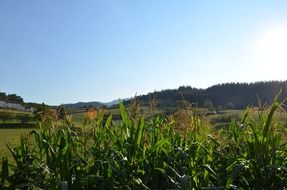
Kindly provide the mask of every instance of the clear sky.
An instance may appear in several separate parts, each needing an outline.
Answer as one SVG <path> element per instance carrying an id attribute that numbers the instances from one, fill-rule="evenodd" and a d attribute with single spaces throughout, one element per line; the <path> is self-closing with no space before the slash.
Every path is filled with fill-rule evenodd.
<path id="1" fill-rule="evenodd" d="M 124 98 L 168 88 L 176 88 L 182 85 L 205 88 L 214 84 L 225 82 L 247 82 L 263 80 L 287 80 L 287 1 L 265 0 L 147 0 L 86 0 L 82 1 L 66 0 L 0 0 L 0 91 L 8 93 L 16 93 L 23 97 L 25 101 L 53 104 L 57 104 L 84 101 L 108 101 L 120 98 Z"/>

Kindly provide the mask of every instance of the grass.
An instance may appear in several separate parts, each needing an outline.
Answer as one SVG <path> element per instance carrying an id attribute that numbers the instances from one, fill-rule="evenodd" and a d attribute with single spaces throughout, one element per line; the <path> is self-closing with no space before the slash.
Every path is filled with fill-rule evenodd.
<path id="1" fill-rule="evenodd" d="M 0 108 L 0 113 L 6 115 L 0 115 L 0 121 L 1 127 L 0 125 L 1 129 L 5 124 L 9 123 L 10 124 L 15 124 L 15 125 L 19 123 L 20 124 L 31 123 L 35 123 L 34 118 L 34 114 L 32 112 L 22 111 L 10 109 L 6 109 Z M 4 121 L 2 120 L 5 119 Z"/>
<path id="2" fill-rule="evenodd" d="M 30 115 L 34 114 L 31 112 L 16 110 L 14 109 L 0 108 L 1 113 L 3 111 L 4 112 L 8 112 L 16 114 L 26 114 Z"/>
<path id="3" fill-rule="evenodd" d="M 8 150 L 6 145 L 14 146 L 18 144 L 19 144 L 20 140 L 20 136 L 22 135 L 24 136 L 28 134 L 31 130 L 32 129 L 0 129 L 0 155 L 9 155 L 10 157 L 10 154 Z"/>

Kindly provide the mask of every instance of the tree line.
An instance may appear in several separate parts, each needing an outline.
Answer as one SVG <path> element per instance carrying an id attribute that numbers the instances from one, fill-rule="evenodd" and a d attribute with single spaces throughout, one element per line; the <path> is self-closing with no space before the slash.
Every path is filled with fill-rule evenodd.
<path id="1" fill-rule="evenodd" d="M 0 92 L 0 101 L 4 101 L 12 103 L 17 103 L 21 104 L 25 102 L 24 101 L 23 98 L 15 94 L 7 94 L 3 92 Z"/>
<path id="2" fill-rule="evenodd" d="M 209 106 L 211 105 L 217 108 L 242 109 L 246 108 L 248 106 L 271 105 L 273 101 L 275 96 L 281 91 L 279 99 L 282 99 L 287 96 L 287 81 L 269 81 L 267 82 L 243 83 L 227 83 L 215 85 L 205 89 L 194 88 L 189 86 L 182 86 L 177 89 L 170 89 L 159 91 L 154 92 L 146 95 L 142 95 L 137 97 L 139 101 L 143 104 L 147 104 L 152 98 L 156 98 L 159 107 L 171 107 L 178 106 L 182 105 L 184 101 L 199 107 Z M 124 102 L 129 104 L 129 101 Z"/>
<path id="3" fill-rule="evenodd" d="M 5 123 L 10 120 L 16 121 L 21 123 L 25 123 L 33 121 L 35 121 L 35 117 L 31 114 L 19 113 L 15 113 L 7 111 L 0 111 L 0 119 L 3 124 L 7 124 Z"/>

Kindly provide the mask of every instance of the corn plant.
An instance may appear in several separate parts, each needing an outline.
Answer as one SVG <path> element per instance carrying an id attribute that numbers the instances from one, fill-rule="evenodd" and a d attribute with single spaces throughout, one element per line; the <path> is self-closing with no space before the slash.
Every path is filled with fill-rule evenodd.
<path id="1" fill-rule="evenodd" d="M 282 138 L 284 131 L 284 126 L 274 120 L 274 113 L 285 102 L 279 102 L 276 98 L 267 116 L 261 111 L 258 119 L 251 117 L 249 108 L 244 112 L 241 121 L 233 120 L 230 124 L 229 128 L 220 130 L 214 128 L 201 117 L 191 112 L 185 115 L 186 119 L 178 120 L 168 117 L 158 115 L 147 120 L 139 115 L 134 107 L 130 107 L 130 114 L 121 102 L 120 107 L 122 121 L 114 123 L 112 114 L 106 117 L 104 111 L 97 112 L 97 118 L 91 118 L 85 122 L 83 127 L 75 127 L 71 121 L 65 122 L 61 125 L 48 127 L 44 125 L 32 131 L 28 137 L 21 137 L 19 145 L 9 148 L 13 161 L 2 156 L 0 176 L 0 189 L 7 189 L 284 189 L 287 185 L 287 149 L 286 139 Z M 178 121 L 184 129 L 177 127 Z"/>

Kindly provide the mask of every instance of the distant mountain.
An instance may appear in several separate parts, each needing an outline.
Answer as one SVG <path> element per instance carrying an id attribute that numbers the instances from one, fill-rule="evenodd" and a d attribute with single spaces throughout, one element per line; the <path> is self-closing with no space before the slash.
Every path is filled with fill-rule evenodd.
<path id="1" fill-rule="evenodd" d="M 79 108 L 83 108 L 96 107 L 100 107 L 104 105 L 103 103 L 95 101 L 91 102 L 82 102 L 66 104 L 62 105 L 65 106 L 63 107 L 75 109 Z"/>
<path id="2" fill-rule="evenodd" d="M 124 98 L 126 99 L 122 99 L 114 100 L 110 102 L 104 103 L 105 105 L 109 107 L 115 105 L 119 104 L 120 101 L 127 101 L 131 99 L 129 98 Z"/>
<path id="3" fill-rule="evenodd" d="M 68 104 L 64 104 L 65 107 L 68 108 L 76 109 L 85 108 L 94 107 L 98 108 L 104 106 L 111 107 L 111 106 L 119 104 L 119 101 L 125 101 L 130 99 L 128 98 L 124 99 L 122 99 L 114 100 L 110 102 L 105 102 L 107 103 L 97 101 L 87 102 L 81 102 Z"/>

